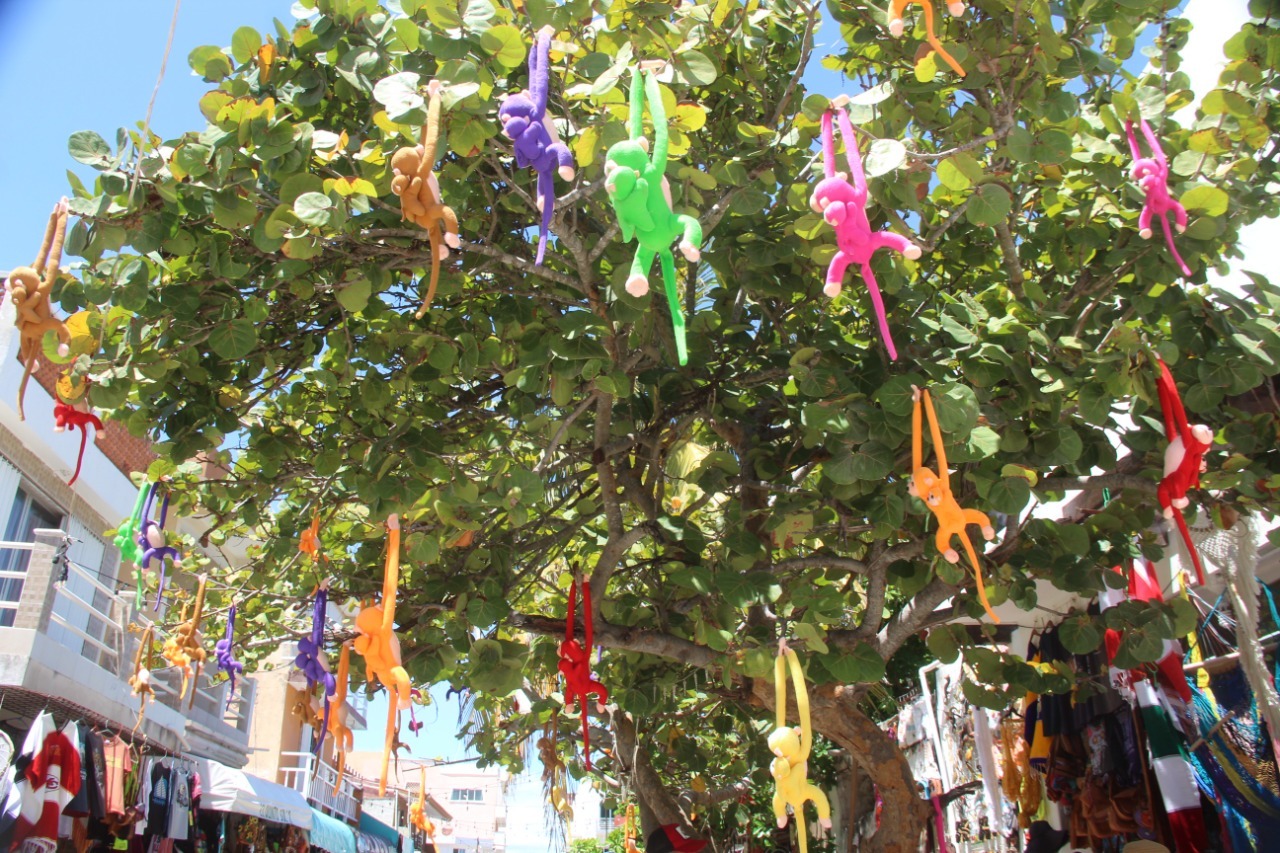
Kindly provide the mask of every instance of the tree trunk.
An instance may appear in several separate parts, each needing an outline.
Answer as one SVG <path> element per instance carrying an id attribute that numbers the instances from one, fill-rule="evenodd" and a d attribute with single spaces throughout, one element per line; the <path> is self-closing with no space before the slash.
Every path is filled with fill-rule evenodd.
<path id="1" fill-rule="evenodd" d="M 687 833 L 692 827 L 674 795 L 666 788 L 658 774 L 650 763 L 646 749 L 639 748 L 634 720 L 627 714 L 619 710 L 613 716 L 613 721 L 617 754 L 622 766 L 628 769 L 639 806 L 639 827 L 642 843 L 658 826 L 675 824 L 684 828 Z"/>
<path id="2" fill-rule="evenodd" d="M 859 709 L 856 688 L 839 686 L 813 689 L 809 695 L 813 729 L 847 750 L 859 767 L 876 785 L 883 801 L 883 820 L 876 834 L 859 848 L 860 853 L 917 853 L 921 831 L 926 827 L 930 812 L 927 802 L 918 796 L 916 783 L 904 754 L 892 740 L 868 717 Z M 775 708 L 774 683 L 769 679 L 754 679 L 752 686 L 754 700 L 771 711 Z M 794 703 L 788 713 L 790 719 L 795 719 Z"/>

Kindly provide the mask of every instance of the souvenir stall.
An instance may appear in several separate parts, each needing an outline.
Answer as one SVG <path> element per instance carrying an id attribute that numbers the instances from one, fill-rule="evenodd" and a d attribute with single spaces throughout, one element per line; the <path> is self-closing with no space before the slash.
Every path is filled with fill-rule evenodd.
<path id="1" fill-rule="evenodd" d="M 162 839 L 179 849 L 195 851 L 197 813 L 202 782 L 191 761 L 165 751 L 136 729 L 131 731 L 87 713 L 80 713 L 64 700 L 47 700 L 27 717 L 11 717 L 0 729 L 0 851 L 20 848 L 53 850 L 67 842 L 82 852 L 125 848 L 131 843 Z M 11 709 L 21 707 L 21 700 L 7 694 Z"/>
<path id="2" fill-rule="evenodd" d="M 1071 686 L 1029 694 L 1015 706 L 995 713 L 970 705 L 961 687 L 970 663 L 932 664 L 921 670 L 921 693 L 907 697 L 888 729 L 904 749 L 924 796 L 934 803 L 933 850 L 1056 853 L 1063 851 L 1207 853 L 1255 853 L 1280 837 L 1280 794 L 1272 720 L 1280 720 L 1275 688 L 1277 635 L 1263 632 L 1280 624 L 1271 593 L 1255 581 L 1257 534 L 1247 518 L 1208 538 L 1190 533 L 1206 568 L 1206 585 L 1190 582 L 1198 559 L 1159 566 L 1143 560 L 1113 568 L 1114 578 L 1095 600 L 1077 599 L 1065 614 L 1015 631 L 1007 649 L 1033 663 L 1072 676 Z M 1164 605 L 1158 618 L 1180 618 L 1192 626 L 1183 640 L 1157 643 L 1139 630 L 1153 605 Z"/>
<path id="3" fill-rule="evenodd" d="M 294 789 L 258 778 L 214 761 L 202 759 L 198 762 L 202 778 L 206 780 L 201 803 L 201 813 L 209 817 L 201 823 L 208 853 L 260 853 L 265 850 L 287 853 L 301 853 L 309 847 L 307 833 L 314 828 L 314 813 L 304 797 Z M 329 853 L 352 853 L 344 848 Z"/>

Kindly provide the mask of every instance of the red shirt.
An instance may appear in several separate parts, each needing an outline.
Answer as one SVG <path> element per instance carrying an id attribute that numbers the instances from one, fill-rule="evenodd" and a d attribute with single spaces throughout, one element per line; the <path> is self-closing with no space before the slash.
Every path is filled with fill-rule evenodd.
<path id="1" fill-rule="evenodd" d="M 23 753 L 31 755 L 31 760 L 18 783 L 21 794 L 21 809 L 14 829 L 13 844 L 17 853 L 49 853 L 56 849 L 59 815 L 80 789 L 80 755 L 75 724 L 70 722 L 61 730 L 54 730 L 52 716 L 43 713 L 33 725 L 24 744 Z"/>

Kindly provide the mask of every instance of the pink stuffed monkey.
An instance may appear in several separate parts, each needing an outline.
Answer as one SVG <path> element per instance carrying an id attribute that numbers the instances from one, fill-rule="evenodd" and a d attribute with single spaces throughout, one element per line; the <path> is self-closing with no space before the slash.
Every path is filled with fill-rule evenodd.
<path id="1" fill-rule="evenodd" d="M 833 298 L 841 292 L 845 271 L 852 262 L 858 264 L 871 297 L 881 335 L 891 359 L 897 360 L 897 351 L 891 336 L 880 291 L 870 265 L 871 259 L 877 249 L 884 248 L 900 253 L 909 260 L 921 257 L 921 249 L 906 238 L 888 230 L 876 232 L 872 230 L 866 212 L 869 193 L 856 138 L 844 107 L 845 99 L 837 99 L 823 117 L 822 129 L 825 178 L 815 187 L 810 206 L 835 228 L 838 250 L 829 266 L 824 293 Z M 854 181 L 851 185 L 845 172 L 836 172 L 833 133 L 833 111 L 838 114 L 841 135 L 845 143 L 848 164 Z"/>
<path id="2" fill-rule="evenodd" d="M 1168 187 L 1168 163 L 1159 141 L 1145 119 L 1139 118 L 1141 129 L 1152 153 L 1150 157 L 1143 157 L 1132 120 L 1126 122 L 1126 132 L 1134 162 L 1130 173 L 1144 193 L 1145 203 L 1139 222 L 1140 236 L 1144 239 L 1149 239 L 1153 236 L 1152 217 L 1159 217 L 1165 233 L 1169 249 L 1185 277 L 1192 272 L 1176 250 L 1168 215 L 1173 214 L 1178 234 L 1185 232 L 1188 222 L 1187 214 L 1183 206 L 1171 197 Z"/>

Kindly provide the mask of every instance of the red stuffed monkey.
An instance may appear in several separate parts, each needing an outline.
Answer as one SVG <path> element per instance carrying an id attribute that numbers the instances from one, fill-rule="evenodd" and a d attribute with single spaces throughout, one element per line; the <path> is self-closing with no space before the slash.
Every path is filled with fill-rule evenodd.
<path id="1" fill-rule="evenodd" d="M 565 677 L 564 700 L 566 708 L 571 708 L 576 701 L 580 708 L 582 721 L 584 748 L 584 763 L 587 770 L 591 770 L 587 697 L 593 694 L 597 696 L 598 709 L 603 712 L 605 703 L 609 701 L 609 692 L 601 683 L 591 677 L 590 656 L 593 645 L 593 619 L 589 583 L 581 583 L 583 604 L 584 642 L 580 644 L 576 638 L 575 606 L 579 581 L 575 578 L 569 590 L 565 634 L 565 638 L 560 645 L 558 669 Z"/>
<path id="2" fill-rule="evenodd" d="M 1163 476 L 1158 488 L 1157 496 L 1165 517 L 1174 520 L 1189 552 L 1200 584 L 1205 584 L 1204 570 L 1181 511 L 1190 504 L 1186 494 L 1189 489 L 1199 486 L 1200 476 L 1207 468 L 1202 456 L 1211 448 L 1214 434 L 1211 428 L 1203 424 L 1189 425 L 1174 379 L 1163 360 L 1158 360 L 1160 373 L 1156 384 L 1165 424 L 1166 437 L 1170 442 L 1165 452 Z"/>

